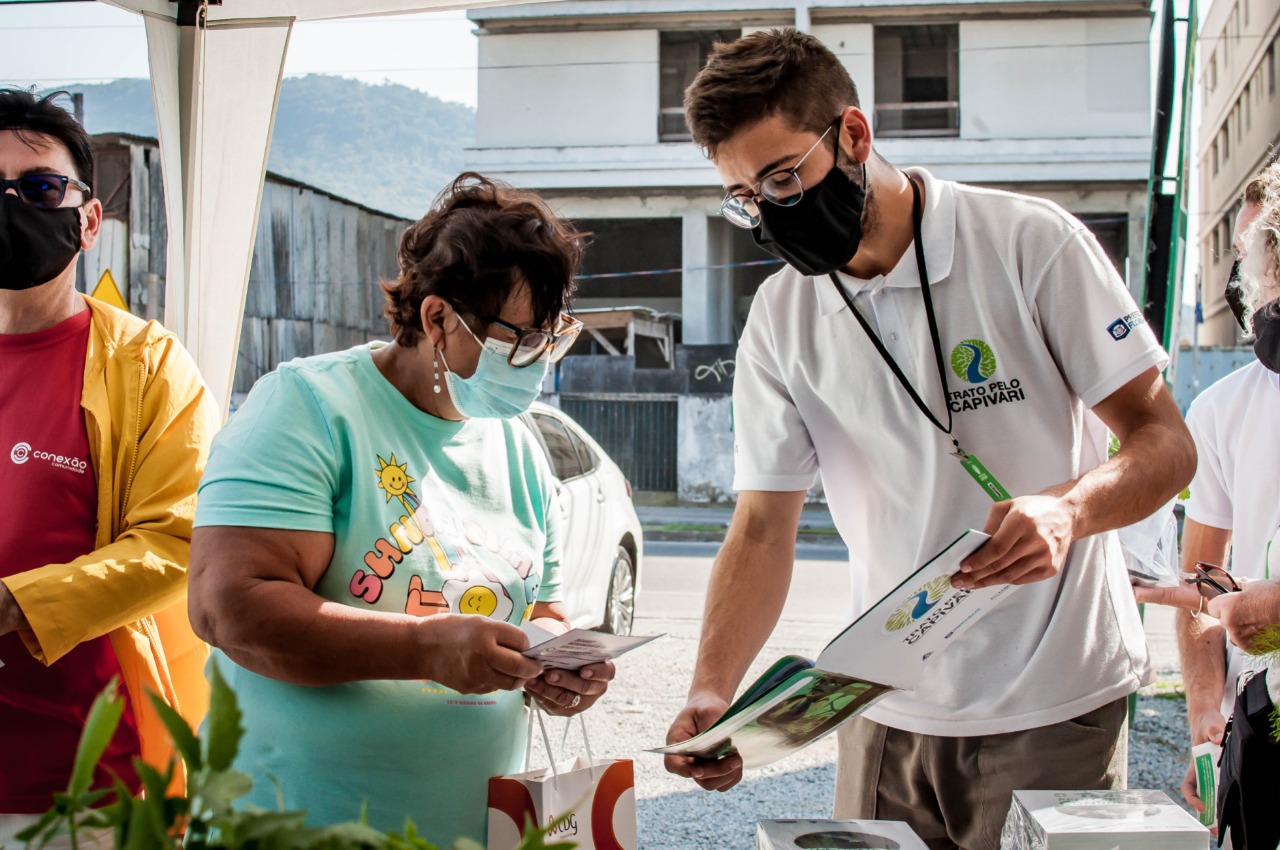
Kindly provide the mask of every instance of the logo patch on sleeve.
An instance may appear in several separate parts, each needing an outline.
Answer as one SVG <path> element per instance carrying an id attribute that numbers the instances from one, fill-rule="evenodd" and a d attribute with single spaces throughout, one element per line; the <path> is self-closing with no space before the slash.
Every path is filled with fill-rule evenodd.
<path id="1" fill-rule="evenodd" d="M 1129 335 L 1131 330 L 1145 323 L 1145 318 L 1140 311 L 1135 311 L 1117 319 L 1107 326 L 1107 331 L 1111 338 L 1117 341 L 1123 340 Z"/>

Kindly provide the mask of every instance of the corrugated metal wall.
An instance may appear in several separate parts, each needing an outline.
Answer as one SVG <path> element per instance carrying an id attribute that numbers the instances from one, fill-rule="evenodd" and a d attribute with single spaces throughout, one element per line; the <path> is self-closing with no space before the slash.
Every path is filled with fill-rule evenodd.
<path id="1" fill-rule="evenodd" d="M 618 465 L 636 490 L 675 492 L 678 487 L 678 402 L 675 394 L 561 394 L 560 408 L 575 420 L 593 437 Z"/>

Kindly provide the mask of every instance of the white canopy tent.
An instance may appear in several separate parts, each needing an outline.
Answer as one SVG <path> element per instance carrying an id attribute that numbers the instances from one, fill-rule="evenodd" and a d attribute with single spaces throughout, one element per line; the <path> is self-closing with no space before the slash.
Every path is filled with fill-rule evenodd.
<path id="1" fill-rule="evenodd" d="M 165 0 L 99 0 L 144 16 L 164 182 L 168 237 L 165 322 L 187 346 L 224 413 L 230 400 L 255 231 L 286 52 L 294 22 L 507 5 L 517 0 Z"/>

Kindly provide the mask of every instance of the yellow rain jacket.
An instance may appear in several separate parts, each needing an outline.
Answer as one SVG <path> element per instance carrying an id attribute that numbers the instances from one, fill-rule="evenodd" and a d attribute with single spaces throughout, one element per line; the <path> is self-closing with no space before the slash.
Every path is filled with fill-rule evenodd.
<path id="1" fill-rule="evenodd" d="M 208 708 L 208 688 L 203 671 L 208 649 L 192 632 L 187 613 L 187 573 L 197 488 L 220 417 L 192 359 L 170 331 L 86 296 L 92 315 L 81 401 L 99 493 L 95 550 L 69 563 L 48 565 L 3 579 L 31 626 L 20 634 L 33 657 L 49 666 L 81 642 L 108 634 L 120 666 L 139 735 L 144 761 L 163 769 L 173 754 L 172 744 L 145 692 L 156 692 L 195 728 Z"/>

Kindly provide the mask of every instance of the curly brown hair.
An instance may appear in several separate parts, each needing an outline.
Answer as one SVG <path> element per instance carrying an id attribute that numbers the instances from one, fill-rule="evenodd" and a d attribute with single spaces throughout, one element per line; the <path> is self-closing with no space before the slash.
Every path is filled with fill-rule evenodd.
<path id="1" fill-rule="evenodd" d="M 571 222 L 557 217 L 539 196 L 473 172 L 464 172 L 442 191 L 424 217 L 407 228 L 400 241 L 398 255 L 399 277 L 381 284 L 386 300 L 384 310 L 393 337 L 399 344 L 414 348 L 424 335 L 420 317 L 422 302 L 430 295 L 439 296 L 468 318 L 481 319 L 499 314 L 517 285 L 528 284 L 536 326 L 545 326 L 569 306 L 587 234 L 577 230 Z"/>
<path id="2" fill-rule="evenodd" d="M 718 146 L 741 130 L 774 115 L 781 114 L 793 130 L 822 133 L 847 106 L 860 106 L 857 88 L 840 59 L 815 37 L 793 29 L 773 29 L 753 33 L 730 43 L 716 44 L 705 66 L 687 90 L 684 103 L 686 120 L 694 142 L 714 158 Z"/>

